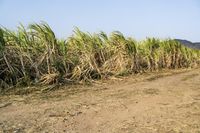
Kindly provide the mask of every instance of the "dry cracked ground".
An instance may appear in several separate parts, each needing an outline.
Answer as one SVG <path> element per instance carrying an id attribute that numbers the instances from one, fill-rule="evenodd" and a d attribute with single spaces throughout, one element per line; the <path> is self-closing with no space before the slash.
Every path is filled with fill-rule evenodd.
<path id="1" fill-rule="evenodd" d="M 24 95 L 6 95 L 0 96 L 0 132 L 5 133 L 21 133 L 25 132 L 30 133 L 53 133 L 60 133 L 64 132 L 69 133 L 148 133 L 200 133 L 200 69 L 196 69 L 194 70 L 190 70 L 168 71 L 138 75 L 134 75 L 123 78 L 110 79 L 106 81 L 96 82 L 92 85 L 88 86 L 78 85 L 69 87 L 65 86 L 60 87 L 60 89 L 44 93 L 45 92 L 36 91 L 30 94 Z"/>

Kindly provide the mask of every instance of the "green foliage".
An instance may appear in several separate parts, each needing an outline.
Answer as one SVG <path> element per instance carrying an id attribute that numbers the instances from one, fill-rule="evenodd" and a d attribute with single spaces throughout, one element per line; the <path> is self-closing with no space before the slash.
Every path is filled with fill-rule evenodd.
<path id="1" fill-rule="evenodd" d="M 148 38 L 140 42 L 135 41 L 133 38 L 126 38 L 123 34 L 118 31 L 113 32 L 110 36 L 103 32 L 96 34 L 92 34 L 84 32 L 77 28 L 74 29 L 74 34 L 65 40 L 61 40 L 57 39 L 53 31 L 47 23 L 42 22 L 41 24 L 30 24 L 27 29 L 22 25 L 19 26 L 17 31 L 11 31 L 5 28 L 0 28 L 0 88 L 5 88 L 11 86 L 16 86 L 36 84 L 51 84 L 63 82 L 69 82 L 85 81 L 89 82 L 96 79 L 105 78 L 111 75 L 116 76 L 121 76 L 134 73 L 150 71 L 154 71 L 165 68 L 171 69 L 178 68 L 185 68 L 198 66 L 200 63 L 200 51 L 188 48 L 175 41 L 170 39 L 162 40 L 154 38 Z"/>

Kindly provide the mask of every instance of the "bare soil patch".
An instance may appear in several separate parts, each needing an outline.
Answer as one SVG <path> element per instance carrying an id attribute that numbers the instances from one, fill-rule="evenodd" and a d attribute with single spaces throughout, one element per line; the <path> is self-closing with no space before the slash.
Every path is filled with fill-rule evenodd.
<path id="1" fill-rule="evenodd" d="M 59 90 L 43 93 L 36 91 L 30 94 L 24 95 L 8 95 L 0 96 L 0 132 L 5 133 L 16 132 L 14 133 L 33 132 L 56 132 L 60 133 L 64 132 L 69 133 L 94 133 L 98 132 L 107 133 L 184 133 L 200 133 L 200 69 L 194 69 L 196 70 L 184 71 L 169 71 L 153 73 L 141 75 L 134 75 L 122 78 L 119 78 L 112 80 L 97 82 L 90 86 L 85 86 L 79 85 L 70 87 L 62 86 Z"/>

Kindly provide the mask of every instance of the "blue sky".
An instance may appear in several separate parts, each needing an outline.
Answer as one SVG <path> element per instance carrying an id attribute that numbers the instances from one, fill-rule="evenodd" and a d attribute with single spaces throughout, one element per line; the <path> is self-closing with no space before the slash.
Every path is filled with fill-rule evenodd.
<path id="1" fill-rule="evenodd" d="M 27 26 L 30 23 L 35 22 L 46 21 L 52 28 L 56 32 L 57 37 L 61 38 L 65 38 L 72 34 L 72 32 L 75 26 L 79 27 L 82 31 L 95 32 L 104 31 L 108 33 L 117 30 L 121 31 L 125 36 L 131 36 L 137 39 L 143 39 L 147 37 L 172 38 L 176 38 L 187 39 L 193 41 L 200 41 L 200 0 L 0 0 L 0 25 L 12 29 L 16 29 L 16 27 L 20 22 Z"/>

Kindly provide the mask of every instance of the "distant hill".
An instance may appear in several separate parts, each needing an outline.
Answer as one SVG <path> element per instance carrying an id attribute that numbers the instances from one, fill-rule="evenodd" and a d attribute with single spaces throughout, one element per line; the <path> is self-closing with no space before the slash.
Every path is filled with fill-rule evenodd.
<path id="1" fill-rule="evenodd" d="M 179 39 L 175 39 L 175 40 L 188 47 L 195 49 L 200 49 L 200 42 L 196 42 L 194 43 L 190 41 L 186 40 Z"/>

